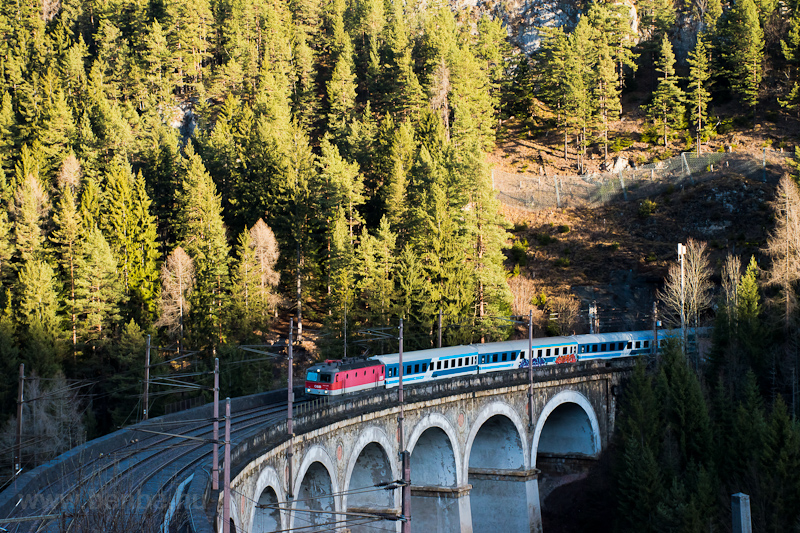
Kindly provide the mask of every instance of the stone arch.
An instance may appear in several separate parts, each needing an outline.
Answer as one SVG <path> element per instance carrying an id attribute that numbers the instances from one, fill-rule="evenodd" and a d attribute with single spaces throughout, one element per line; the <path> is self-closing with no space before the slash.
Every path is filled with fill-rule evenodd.
<path id="1" fill-rule="evenodd" d="M 479 413 L 472 425 L 465 449 L 464 466 L 468 482 L 472 487 L 470 495 L 472 524 L 475 531 L 491 531 L 497 528 L 497 516 L 503 516 L 504 528 L 509 531 L 532 531 L 532 506 L 538 506 L 538 498 L 533 502 L 535 480 L 528 479 L 525 475 L 529 461 L 525 427 L 518 413 L 506 403 L 495 401 L 485 406 Z"/>
<path id="2" fill-rule="evenodd" d="M 548 430 L 555 432 L 547 436 L 557 440 L 563 438 L 562 442 L 568 448 L 567 452 L 581 454 L 591 457 L 597 457 L 601 450 L 601 439 L 598 420 L 594 410 L 588 399 L 582 393 L 572 390 L 564 390 L 555 395 L 545 406 L 538 417 L 531 445 L 531 465 L 535 467 L 543 431 L 548 422 L 552 422 Z M 556 418 L 550 419 L 554 413 Z"/>
<path id="3" fill-rule="evenodd" d="M 285 494 L 277 472 L 273 467 L 269 466 L 262 470 L 256 482 L 252 500 L 260 504 L 273 502 L 266 500 L 271 500 L 269 492 L 271 490 L 274 495 L 275 503 L 286 502 Z M 259 533 L 263 531 L 272 531 L 267 527 L 271 526 L 276 514 L 263 509 L 258 509 L 254 503 L 251 507 L 251 511 L 248 522 L 249 526 L 247 531 L 255 533 Z M 286 514 L 277 510 L 278 527 L 273 529 L 287 529 L 286 524 Z"/>
<path id="4" fill-rule="evenodd" d="M 408 439 L 406 449 L 411 453 L 413 459 L 413 452 L 419 443 L 419 440 L 425 432 L 431 429 L 437 428 L 445 434 L 452 450 L 454 459 L 455 481 L 454 485 L 459 486 L 463 485 L 464 481 L 462 469 L 458 467 L 462 462 L 462 455 L 455 429 L 445 417 L 438 413 L 430 413 L 421 419 L 414 427 Z M 412 481 L 413 483 L 414 473 L 412 469 Z"/>
<path id="5" fill-rule="evenodd" d="M 330 490 L 330 500 L 326 502 L 329 498 L 324 498 L 321 504 L 322 510 L 327 511 L 340 512 L 342 508 L 339 488 L 335 465 L 329 454 L 319 444 L 311 447 L 305 455 L 299 468 L 294 484 L 293 492 L 295 499 L 292 505 L 292 512 L 289 521 L 289 529 L 295 528 L 298 521 L 298 511 L 303 508 L 307 508 L 309 496 L 306 492 L 327 492 L 326 488 Z M 334 515 L 315 514 L 313 519 L 309 519 L 306 513 L 302 518 L 303 525 L 307 526 L 309 521 L 320 524 L 330 522 L 336 519 Z M 309 490 L 303 483 L 308 474 L 313 476 L 314 490 Z M 329 487 L 321 486 L 326 479 L 329 483 Z M 309 528 L 305 531 L 313 531 L 313 528 Z M 327 529 L 336 529 L 328 526 Z"/>
<path id="6" fill-rule="evenodd" d="M 530 464 L 529 448 L 526 441 L 527 434 L 525 424 L 517 411 L 505 402 L 495 401 L 483 407 L 471 424 L 470 432 L 467 438 L 465 449 L 463 465 L 465 476 L 468 472 L 472 449 L 476 438 L 483 425 L 493 417 L 501 416 L 507 418 L 513 425 L 516 431 L 521 449 L 523 462 L 518 468 L 528 468 Z"/>
<path id="7" fill-rule="evenodd" d="M 376 446 L 382 451 L 386 458 L 388 465 L 391 478 L 385 481 L 396 480 L 400 478 L 400 469 L 398 460 L 392 460 L 395 454 L 393 452 L 397 445 L 393 446 L 386 433 L 380 428 L 376 426 L 370 426 L 360 433 L 359 437 L 356 442 L 350 455 L 346 469 L 344 485 L 345 493 L 342 497 L 342 508 L 347 509 L 349 505 L 347 492 L 351 490 L 350 486 L 353 479 L 353 475 L 362 453 L 368 446 L 372 445 Z M 399 491 L 392 491 L 395 493 L 393 499 L 393 505 L 399 506 Z"/>

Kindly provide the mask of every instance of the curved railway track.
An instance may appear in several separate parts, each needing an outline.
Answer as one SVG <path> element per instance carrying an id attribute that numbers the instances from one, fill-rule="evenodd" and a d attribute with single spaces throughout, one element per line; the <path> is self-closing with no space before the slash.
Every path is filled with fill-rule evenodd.
<path id="1" fill-rule="evenodd" d="M 63 470 L 57 478 L 38 489 L 35 494 L 24 494 L 25 506 L 21 500 L 6 518 L 20 518 L 37 516 L 58 515 L 59 519 L 37 519 L 5 525 L 0 517 L 0 526 L 11 532 L 23 533 L 96 531 L 103 526 L 101 520 L 108 520 L 109 508 L 126 510 L 124 516 L 111 517 L 114 522 L 127 524 L 126 529 L 140 524 L 151 523 L 160 527 L 166 507 L 180 483 L 201 468 L 210 476 L 212 455 L 213 419 L 161 422 L 157 419 L 128 428 L 130 439 L 108 451 L 85 461 L 78 461 L 77 467 Z M 233 444 L 267 425 L 278 423 L 286 419 L 287 404 L 285 400 L 236 411 L 231 409 L 231 432 Z M 224 422 L 220 422 L 220 440 L 224 438 Z M 158 429 L 161 435 L 137 430 L 153 430 Z M 224 447 L 220 445 L 220 464 L 222 460 Z M 296 404 L 304 403 L 303 399 L 297 399 Z"/>

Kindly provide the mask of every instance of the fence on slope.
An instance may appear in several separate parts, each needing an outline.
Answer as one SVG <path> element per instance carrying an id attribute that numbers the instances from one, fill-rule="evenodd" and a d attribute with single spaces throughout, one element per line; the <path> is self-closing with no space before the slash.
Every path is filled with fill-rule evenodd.
<path id="1" fill-rule="evenodd" d="M 766 148 L 761 157 L 756 158 L 750 155 L 733 152 L 715 152 L 702 154 L 686 153 L 660 162 L 623 169 L 617 172 L 594 173 L 579 176 L 533 175 L 506 172 L 498 169 L 492 170 L 493 185 L 499 200 L 504 204 L 532 211 L 568 207 L 595 207 L 615 201 L 638 201 L 663 192 L 670 187 L 676 188 L 710 179 L 723 173 L 733 173 L 765 180 L 770 169 L 783 164 L 789 154 Z"/>

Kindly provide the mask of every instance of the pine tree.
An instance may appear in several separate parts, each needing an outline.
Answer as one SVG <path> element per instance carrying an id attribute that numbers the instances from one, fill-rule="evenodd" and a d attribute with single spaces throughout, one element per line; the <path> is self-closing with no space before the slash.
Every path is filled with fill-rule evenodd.
<path id="1" fill-rule="evenodd" d="M 608 159 L 608 141 L 609 121 L 617 119 L 622 111 L 619 91 L 616 84 L 617 78 L 615 67 L 606 38 L 602 36 L 598 52 L 598 62 L 596 68 L 596 77 L 597 83 L 594 96 L 602 124 L 604 157 Z"/>
<path id="2" fill-rule="evenodd" d="M 648 119 L 661 126 L 663 133 L 664 146 L 668 146 L 670 129 L 678 129 L 682 127 L 684 111 L 683 102 L 683 93 L 679 87 L 674 67 L 675 57 L 669 40 L 665 34 L 662 39 L 660 57 L 656 64 L 656 70 L 662 74 L 659 78 L 659 84 L 653 95 L 653 101 L 647 110 Z"/>
<path id="3" fill-rule="evenodd" d="M 76 300 L 76 270 L 79 257 L 81 253 L 81 244 L 84 238 L 84 227 L 76 205 L 75 195 L 79 185 L 79 173 L 74 173 L 69 180 L 65 179 L 61 184 L 61 193 L 56 210 L 53 216 L 53 221 L 55 228 L 50 238 L 55 246 L 55 255 L 61 269 L 61 276 L 65 283 L 68 301 L 66 307 L 71 334 L 71 339 L 74 355 L 77 349 L 78 310 Z"/>
<path id="4" fill-rule="evenodd" d="M 624 443 L 634 438 L 642 448 L 647 448 L 657 453 L 662 440 L 659 408 L 653 386 L 652 380 L 647 373 L 646 364 L 643 358 L 638 358 L 636 364 L 633 375 L 629 384 L 626 388 L 624 402 L 624 415 L 620 419 L 620 430 Z"/>
<path id="5" fill-rule="evenodd" d="M 767 431 L 763 459 L 763 469 L 766 479 L 764 485 L 766 489 L 765 499 L 767 510 L 767 530 L 788 532 L 794 530 L 800 515 L 800 482 L 797 478 L 796 473 L 800 467 L 800 431 L 796 423 L 791 420 L 782 397 L 778 396 L 774 404 Z"/>
<path id="6" fill-rule="evenodd" d="M 20 269 L 17 287 L 17 319 L 20 326 L 18 330 L 22 347 L 22 359 L 30 369 L 42 376 L 53 376 L 60 367 L 58 359 L 58 343 L 61 335 L 60 322 L 57 314 L 58 308 L 58 291 L 55 273 L 48 263 L 40 259 L 33 258 L 25 262 Z"/>
<path id="7" fill-rule="evenodd" d="M 78 318 L 78 337 L 94 350 L 101 346 L 113 335 L 113 331 L 120 319 L 120 307 L 124 300 L 124 286 L 118 274 L 116 261 L 108 243 L 99 229 L 93 228 L 87 232 L 82 252 L 78 257 L 75 268 L 75 305 Z"/>
<path id="8" fill-rule="evenodd" d="M 329 105 L 329 110 L 327 116 L 327 127 L 335 143 L 341 143 L 347 136 L 350 123 L 352 121 L 356 95 L 356 81 L 353 69 L 352 46 L 348 37 L 346 38 L 341 52 L 338 56 L 331 78 L 327 85 L 327 93 Z"/>
<path id="9" fill-rule="evenodd" d="M 385 216 L 381 221 L 375 237 L 364 231 L 357 251 L 356 264 L 361 277 L 358 284 L 359 298 L 365 308 L 362 312 L 367 324 L 386 325 L 393 309 L 396 296 L 394 287 L 395 261 L 394 255 L 396 242 L 396 237 L 392 232 Z"/>
<path id="10" fill-rule="evenodd" d="M 323 190 L 326 198 L 323 204 L 325 209 L 324 216 L 333 221 L 339 208 L 343 209 L 346 217 L 350 242 L 354 242 L 355 229 L 364 222 L 357 209 L 364 203 L 363 191 L 364 187 L 357 164 L 347 162 L 341 157 L 338 149 L 326 138 L 322 139 L 321 148 L 322 154 L 318 162 L 319 172 L 319 179 L 324 188 Z"/>
<path id="11" fill-rule="evenodd" d="M 786 35 L 786 39 L 781 41 L 781 46 L 783 55 L 790 68 L 791 82 L 791 88 L 785 100 L 779 99 L 779 103 L 783 106 L 793 110 L 800 108 L 800 10 L 796 10 L 793 14 L 789 22 L 789 30 Z"/>
<path id="12" fill-rule="evenodd" d="M 625 444 L 620 467 L 621 471 L 618 480 L 617 494 L 619 525 L 623 531 L 655 532 L 657 524 L 657 506 L 661 500 L 664 489 L 660 470 L 652 451 L 646 446 L 642 446 L 637 439 L 628 439 Z"/>
<path id="13" fill-rule="evenodd" d="M 726 45 L 723 54 L 729 65 L 731 87 L 738 93 L 743 104 L 752 107 L 755 121 L 755 107 L 758 100 L 759 88 L 762 78 L 762 67 L 764 52 L 764 34 L 759 21 L 758 11 L 753 0 L 742 0 L 731 9 L 726 30 Z"/>
<path id="14" fill-rule="evenodd" d="M 658 394 L 663 416 L 667 423 L 666 431 L 667 437 L 677 448 L 678 456 L 671 459 L 679 466 L 681 472 L 685 470 L 690 461 L 694 461 L 700 464 L 708 464 L 711 458 L 711 426 L 707 408 L 698 379 L 689 369 L 686 356 L 681 352 L 679 343 L 671 342 L 663 351 L 663 361 L 657 381 Z"/>
<path id="15" fill-rule="evenodd" d="M 221 200 L 211 176 L 207 172 L 199 155 L 195 154 L 193 149 L 190 145 L 186 151 L 183 184 L 178 196 L 179 210 L 178 220 L 180 237 L 186 252 L 192 257 L 196 271 L 196 282 L 192 292 L 193 324 L 197 327 L 193 332 L 198 335 L 198 340 L 222 339 L 222 316 L 229 280 L 228 264 L 229 252 L 226 236 L 226 231 L 221 214 Z"/>
<path id="16" fill-rule="evenodd" d="M 570 74 L 566 81 L 568 89 L 568 107 L 571 117 L 571 122 L 577 133 L 577 144 L 579 148 L 578 167 L 582 174 L 584 170 L 584 162 L 589 141 L 588 135 L 595 115 L 596 104 L 592 89 L 594 85 L 595 67 L 597 60 L 597 50 L 594 44 L 595 38 L 595 32 L 589 23 L 588 18 L 583 18 L 578 24 L 573 32 L 569 37 L 570 53 L 568 61 Z"/>
<path id="17" fill-rule="evenodd" d="M 746 360 L 758 374 L 763 370 L 764 358 L 763 351 L 760 347 L 760 340 L 763 334 L 761 323 L 761 306 L 758 285 L 758 278 L 759 270 L 754 257 L 752 257 L 741 279 L 737 291 L 738 303 L 736 311 L 737 321 L 738 344 L 742 347 Z"/>
<path id="18" fill-rule="evenodd" d="M 330 246 L 329 277 L 330 281 L 329 302 L 331 313 L 329 326 L 335 333 L 336 338 L 341 334 L 343 341 L 343 356 L 347 357 L 348 324 L 352 322 L 352 312 L 354 305 L 355 290 L 354 253 L 352 240 L 349 234 L 347 218 L 345 210 L 341 205 L 335 212 L 330 231 L 331 237 Z"/>
<path id="19" fill-rule="evenodd" d="M 696 129 L 697 156 L 701 151 L 701 142 L 704 136 L 708 135 L 707 112 L 708 103 L 710 99 L 710 93 L 706 86 L 711 74 L 709 69 L 710 59 L 706 43 L 705 35 L 699 35 L 694 51 L 689 53 L 688 62 L 690 66 L 689 79 L 689 92 L 687 100 L 690 106 L 692 121 Z"/>
<path id="20" fill-rule="evenodd" d="M 156 220 L 151 211 L 151 201 L 147 194 L 145 180 L 140 170 L 135 181 L 132 195 L 131 214 L 134 222 L 129 255 L 129 298 L 130 304 L 138 321 L 146 325 L 154 319 L 157 308 L 158 279 L 159 275 L 157 264 L 159 257 Z"/>

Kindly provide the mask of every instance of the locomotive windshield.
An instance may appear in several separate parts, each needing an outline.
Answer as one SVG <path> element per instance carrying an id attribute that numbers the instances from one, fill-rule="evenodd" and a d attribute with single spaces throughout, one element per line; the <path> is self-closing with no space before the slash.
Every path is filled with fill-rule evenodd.
<path id="1" fill-rule="evenodd" d="M 318 372 L 313 370 L 309 370 L 306 376 L 306 380 L 309 381 L 314 382 L 319 381 L 319 376 Z"/>
<path id="2" fill-rule="evenodd" d="M 332 374 L 330 373 L 321 373 L 320 376 L 320 381 L 324 383 L 331 383 L 332 381 Z"/>

